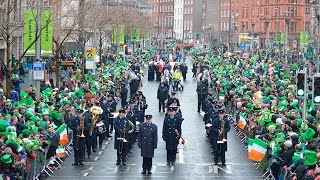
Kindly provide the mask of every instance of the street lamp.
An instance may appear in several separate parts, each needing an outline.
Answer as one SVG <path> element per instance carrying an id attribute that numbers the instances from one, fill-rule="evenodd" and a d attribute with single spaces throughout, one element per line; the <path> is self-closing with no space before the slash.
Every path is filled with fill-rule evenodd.
<path id="1" fill-rule="evenodd" d="M 251 45 L 250 48 L 252 52 L 253 49 L 253 44 L 254 32 L 254 28 L 255 24 L 253 20 L 252 19 L 252 24 L 251 22 L 252 28 L 252 34 L 251 41 Z"/>

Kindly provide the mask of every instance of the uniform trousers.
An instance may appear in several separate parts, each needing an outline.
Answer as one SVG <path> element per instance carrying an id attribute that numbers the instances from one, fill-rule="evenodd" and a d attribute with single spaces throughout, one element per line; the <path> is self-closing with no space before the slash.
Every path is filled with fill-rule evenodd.
<path id="1" fill-rule="evenodd" d="M 143 170 L 151 171 L 152 165 L 152 158 L 143 157 L 143 162 L 142 166 Z"/>
<path id="2" fill-rule="evenodd" d="M 118 149 L 117 152 L 117 161 L 119 164 L 122 160 L 122 162 L 126 162 L 127 155 L 128 151 L 128 145 L 125 145 L 125 143 L 122 147 L 122 152 L 120 153 Z"/>
<path id="3" fill-rule="evenodd" d="M 165 100 L 159 100 L 159 111 L 161 111 L 161 107 L 164 113 L 165 110 Z"/>
<path id="4" fill-rule="evenodd" d="M 219 151 L 214 151 L 214 162 L 217 163 L 218 163 L 219 159 L 220 156 L 221 163 L 225 164 L 226 160 L 225 159 L 225 151 L 223 150 Z"/>
<path id="5" fill-rule="evenodd" d="M 172 163 L 176 161 L 176 156 L 177 150 L 167 150 L 167 161 L 168 163 L 172 162 Z"/>

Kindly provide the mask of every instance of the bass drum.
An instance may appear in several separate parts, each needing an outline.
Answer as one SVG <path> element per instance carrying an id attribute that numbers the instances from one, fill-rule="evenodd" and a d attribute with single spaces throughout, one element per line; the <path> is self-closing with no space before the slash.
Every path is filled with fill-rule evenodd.
<path id="1" fill-rule="evenodd" d="M 97 134 L 99 134 L 97 135 L 105 133 L 107 129 L 106 128 L 106 127 L 103 122 L 99 122 L 99 124 L 98 122 L 96 126 L 97 130 Z"/>

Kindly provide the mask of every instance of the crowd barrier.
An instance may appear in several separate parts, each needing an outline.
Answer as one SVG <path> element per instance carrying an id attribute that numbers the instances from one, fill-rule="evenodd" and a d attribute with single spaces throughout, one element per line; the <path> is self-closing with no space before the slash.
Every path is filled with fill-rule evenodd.
<path id="1" fill-rule="evenodd" d="M 52 168 L 52 165 L 56 165 L 60 166 L 63 162 L 64 158 L 60 157 L 56 155 L 51 158 L 47 158 L 48 151 L 50 146 L 47 147 L 47 148 L 42 151 L 38 150 L 39 151 L 35 151 L 36 155 L 34 159 L 29 158 L 29 156 L 26 160 L 26 164 L 19 168 L 19 169 L 23 171 L 22 179 L 29 180 L 41 180 L 46 179 L 46 178 L 51 176 L 54 172 Z M 72 140 L 72 130 L 68 129 L 68 144 L 63 147 L 65 156 L 71 156 L 72 152 L 72 146 L 71 148 Z"/>

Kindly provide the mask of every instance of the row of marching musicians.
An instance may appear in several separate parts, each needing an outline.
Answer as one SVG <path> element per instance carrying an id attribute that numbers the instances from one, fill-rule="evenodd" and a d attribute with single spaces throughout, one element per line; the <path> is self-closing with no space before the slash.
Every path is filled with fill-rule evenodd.
<path id="1" fill-rule="evenodd" d="M 219 101 L 213 99 L 212 95 L 208 95 L 205 101 L 203 109 L 204 113 L 204 117 L 203 120 L 205 124 L 205 128 L 211 145 L 213 156 L 214 154 L 214 162 L 217 166 L 220 159 L 222 166 L 226 166 L 226 161 L 225 154 L 227 150 L 227 133 L 229 132 L 231 127 L 230 122 L 230 118 L 232 118 L 230 115 L 226 114 L 226 109 L 223 103 Z"/>
<path id="2" fill-rule="evenodd" d="M 162 138 L 166 142 L 167 158 L 167 165 L 174 165 L 176 158 L 177 149 L 180 139 L 184 139 L 181 136 L 181 127 L 183 119 L 182 116 L 181 111 L 178 106 L 179 100 L 174 97 L 170 97 L 169 100 L 170 105 L 168 106 L 166 115 L 163 123 Z M 146 122 L 138 124 L 138 147 L 141 148 L 141 155 L 143 159 L 142 169 L 143 168 L 142 174 L 152 174 L 151 170 L 152 166 L 152 159 L 154 156 L 154 151 L 157 147 L 158 139 L 158 133 L 157 126 L 152 123 L 152 115 L 145 115 Z M 126 165 L 126 157 L 130 143 L 128 143 L 128 136 L 130 133 L 130 120 L 128 115 L 130 111 L 123 109 L 119 110 L 119 116 L 115 120 L 115 147 L 114 147 L 117 151 L 117 161 L 116 165 L 120 165 L 122 160 L 122 165 Z"/>
<path id="3" fill-rule="evenodd" d="M 119 137 L 119 126 L 124 126 L 118 120 L 122 113 L 116 113 L 116 109 L 117 103 L 114 99 L 112 95 L 108 95 L 107 98 L 102 98 L 101 100 L 102 102 L 87 103 L 82 107 L 77 107 L 75 115 L 70 111 L 70 122 L 69 126 L 73 131 L 74 164 L 72 165 L 83 165 L 84 158 L 87 152 L 87 158 L 90 159 L 92 151 L 95 152 L 98 145 L 102 149 L 103 140 L 109 137 L 111 137 L 111 133 L 115 130 L 115 138 Z M 136 125 L 144 121 L 145 110 L 148 106 L 145 97 L 140 90 L 129 102 L 126 106 L 125 110 L 127 113 L 128 122 L 128 126 L 124 127 L 128 130 L 126 141 L 127 147 L 126 145 L 122 151 L 121 145 L 114 146 L 119 150 L 117 165 L 122 161 L 125 166 L 126 160 L 128 150 L 130 152 L 132 147 L 137 138 L 137 130 Z M 121 130 L 120 134 L 124 133 Z"/>

